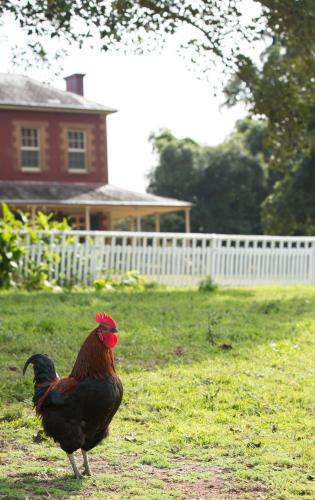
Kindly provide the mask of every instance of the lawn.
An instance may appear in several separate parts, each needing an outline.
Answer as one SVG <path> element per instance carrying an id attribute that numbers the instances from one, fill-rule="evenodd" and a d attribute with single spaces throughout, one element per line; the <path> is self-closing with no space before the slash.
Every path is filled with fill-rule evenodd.
<path id="1" fill-rule="evenodd" d="M 213 292 L 153 290 L 142 292 L 100 292 L 30 293 L 4 292 L 0 294 L 1 387 L 0 396 L 0 498 L 129 499 L 213 498 L 218 499 L 274 499 L 315 498 L 314 444 L 315 426 L 315 288 L 271 288 L 267 289 L 220 289 Z M 74 480 L 64 453 L 40 431 L 40 423 L 32 411 L 32 376 L 31 369 L 23 379 L 21 370 L 27 357 L 36 352 L 46 353 L 54 359 L 58 373 L 65 376 L 72 366 L 81 343 L 94 324 L 94 314 L 104 310 L 112 315 L 120 327 L 120 341 L 115 349 L 117 370 L 125 387 L 124 401 L 112 424 L 109 439 L 91 452 L 92 479 Z"/>

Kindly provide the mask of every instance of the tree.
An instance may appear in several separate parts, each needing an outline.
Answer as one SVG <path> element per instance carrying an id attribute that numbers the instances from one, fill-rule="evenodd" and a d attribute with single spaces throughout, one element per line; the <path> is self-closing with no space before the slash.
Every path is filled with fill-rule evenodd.
<path id="1" fill-rule="evenodd" d="M 315 104 L 314 86 L 315 80 L 315 45 L 313 53 L 314 60 L 303 56 L 292 48 L 288 52 L 284 52 L 282 46 L 277 41 L 266 51 L 262 58 L 263 63 L 260 67 L 247 60 L 242 61 L 237 72 L 225 89 L 228 104 L 233 105 L 239 100 L 246 101 L 253 115 L 266 117 L 268 121 L 268 143 L 273 152 L 270 160 L 274 168 L 285 174 L 303 155 L 307 154 L 314 145 L 314 133 L 313 128 Z"/>
<path id="2" fill-rule="evenodd" d="M 199 145 L 190 139 L 177 139 L 168 131 L 163 131 L 158 135 L 153 135 L 151 139 L 158 156 L 159 164 L 150 174 L 149 190 L 155 194 L 183 199 L 194 203 L 191 216 L 192 230 L 196 232 L 208 232 L 254 234 L 262 233 L 260 213 L 260 206 L 268 191 L 268 173 L 265 162 L 265 155 L 263 141 L 264 125 L 247 120 L 237 122 L 235 133 L 223 145 L 213 148 Z M 163 229 L 175 231 L 181 230 L 179 215 L 162 217 Z"/>
<path id="3" fill-rule="evenodd" d="M 149 174 L 149 184 L 151 192 L 163 192 L 164 196 L 179 198 L 181 197 L 191 201 L 191 189 L 196 181 L 198 174 L 205 166 L 206 159 L 204 151 L 202 147 L 190 138 L 178 139 L 173 136 L 169 130 L 162 130 L 159 134 L 150 136 L 150 140 L 153 146 L 153 150 L 159 155 L 159 165 L 154 171 Z"/>
<path id="4" fill-rule="evenodd" d="M 204 149 L 194 141 L 188 138 L 180 139 L 175 138 L 169 130 L 163 130 L 156 134 L 152 134 L 150 138 L 153 148 L 158 157 L 159 164 L 149 175 L 149 183 L 148 190 L 152 193 L 168 197 L 180 199 L 196 203 L 195 185 L 200 174 L 206 164 L 206 157 Z M 184 231 L 184 219 L 182 214 L 170 214 L 161 218 L 161 226 L 162 230 L 171 232 Z M 193 231 L 196 226 L 195 219 L 195 212 L 193 209 L 192 216 L 192 223 Z"/>
<path id="5" fill-rule="evenodd" d="M 315 151 L 311 155 L 298 162 L 284 178 L 276 183 L 273 190 L 262 204 L 262 216 L 264 229 L 267 234 L 294 235 L 315 235 L 315 206 L 314 202 L 315 196 Z"/>
<path id="6" fill-rule="evenodd" d="M 234 141 L 230 141 L 220 146 L 209 150 L 208 157 L 208 165 L 200 179 L 197 189 L 198 193 L 198 211 L 200 215 L 200 230 L 207 233 L 212 232 L 242 234 L 262 234 L 260 215 L 260 206 L 266 195 L 266 180 L 263 167 L 259 158 L 251 155 L 241 144 Z"/>

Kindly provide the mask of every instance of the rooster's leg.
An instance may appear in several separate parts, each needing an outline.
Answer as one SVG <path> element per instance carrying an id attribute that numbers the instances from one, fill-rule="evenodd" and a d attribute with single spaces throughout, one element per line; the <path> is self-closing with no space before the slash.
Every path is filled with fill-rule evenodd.
<path id="1" fill-rule="evenodd" d="M 81 448 L 84 464 L 83 462 L 84 467 L 84 471 L 83 474 L 90 476 L 91 476 L 91 473 L 89 464 L 88 455 L 86 451 L 82 449 Z"/>
<path id="2" fill-rule="evenodd" d="M 81 479 L 82 477 L 82 476 L 77 467 L 74 456 L 71 452 L 71 454 L 68 454 L 68 457 L 73 470 L 74 474 L 77 479 Z"/>

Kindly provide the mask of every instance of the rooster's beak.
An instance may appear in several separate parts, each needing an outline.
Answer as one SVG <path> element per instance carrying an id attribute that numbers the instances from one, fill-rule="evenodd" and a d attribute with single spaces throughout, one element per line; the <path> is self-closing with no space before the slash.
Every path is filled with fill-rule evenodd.
<path id="1" fill-rule="evenodd" d="M 113 327 L 114 328 L 111 328 L 110 332 L 113 333 L 117 333 L 118 332 L 117 328 Z"/>

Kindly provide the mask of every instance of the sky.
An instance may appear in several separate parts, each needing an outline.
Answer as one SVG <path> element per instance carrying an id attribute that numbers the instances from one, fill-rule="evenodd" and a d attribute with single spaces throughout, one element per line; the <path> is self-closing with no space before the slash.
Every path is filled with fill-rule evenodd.
<path id="1" fill-rule="evenodd" d="M 162 54 L 133 55 L 81 53 L 81 57 L 71 58 L 64 66 L 69 74 L 77 72 L 85 72 L 85 96 L 90 99 L 117 109 L 118 112 L 108 117 L 108 142 L 109 182 L 120 187 L 143 192 L 147 184 L 146 174 L 157 164 L 158 159 L 152 151 L 152 146 L 148 139 L 150 134 L 162 128 L 168 128 L 176 137 L 189 137 L 200 143 L 215 145 L 223 141 L 232 131 L 236 120 L 245 115 L 245 109 L 241 106 L 230 110 L 222 108 L 223 96 L 213 97 L 214 89 L 212 85 L 197 78 L 196 74 L 186 68 L 184 61 L 172 50 L 166 48 Z M 218 75 L 214 75 L 214 80 L 218 80 Z"/>
<path id="2" fill-rule="evenodd" d="M 12 38 L 17 35 L 6 30 L 0 33 L 0 45 L 2 60 L 2 72 L 21 73 L 38 80 L 49 80 L 55 87 L 66 89 L 63 77 L 75 73 L 85 73 L 85 97 L 96 102 L 112 107 L 118 111 L 108 117 L 108 146 L 109 182 L 114 185 L 135 191 L 144 192 L 148 183 L 147 174 L 157 164 L 158 160 L 148 139 L 150 134 L 166 127 L 178 138 L 189 137 L 202 144 L 216 145 L 224 141 L 232 131 L 236 120 L 246 115 L 242 105 L 229 109 L 221 106 L 225 98 L 219 93 L 215 98 L 214 91 L 219 81 L 220 75 L 214 70 L 210 81 L 201 80 L 196 72 L 188 69 L 187 64 L 177 53 L 175 44 L 171 40 L 161 52 L 137 55 L 114 52 L 102 53 L 97 49 L 71 49 L 68 55 L 63 62 L 64 73 L 57 79 L 53 69 L 40 70 L 31 66 L 27 70 L 12 65 L 9 54 L 9 47 L 12 43 Z"/>

